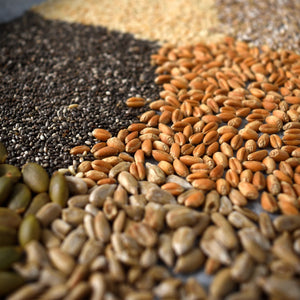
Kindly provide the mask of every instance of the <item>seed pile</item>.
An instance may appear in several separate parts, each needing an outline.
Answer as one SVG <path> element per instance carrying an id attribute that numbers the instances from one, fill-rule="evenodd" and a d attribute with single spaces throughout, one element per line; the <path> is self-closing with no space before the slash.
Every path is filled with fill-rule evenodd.
<path id="1" fill-rule="evenodd" d="M 55 298 L 66 299 L 150 299 L 157 298 L 189 299 L 261 299 L 266 297 L 284 299 L 298 299 L 300 294 L 299 282 L 300 262 L 299 234 L 300 226 L 299 206 L 300 126 L 299 113 L 300 102 L 299 55 L 289 51 L 275 52 L 266 47 L 260 50 L 229 38 L 222 43 L 209 45 L 201 44 L 178 48 L 167 45 L 151 58 L 157 66 L 155 83 L 163 87 L 159 100 L 150 103 L 150 110 L 140 115 L 139 121 L 119 131 L 116 137 L 103 128 L 94 129 L 92 133 L 98 142 L 91 147 L 81 145 L 71 148 L 71 155 L 80 156 L 79 168 L 62 169 L 61 173 L 71 172 L 74 176 L 65 176 L 71 197 L 63 203 L 60 211 L 45 206 L 41 208 L 45 217 L 41 219 L 42 232 L 40 241 L 32 240 L 25 245 L 26 260 L 13 265 L 14 270 L 25 278 L 28 283 L 11 295 L 7 299 L 33 298 L 39 296 L 43 299 Z M 214 275 L 207 294 L 202 285 L 192 278 L 184 282 L 175 275 L 182 274 L 193 274 L 201 269 L 208 275 Z M 283 214 L 272 220 L 268 212 L 257 214 L 246 207 L 247 203 L 260 199 L 263 208 L 270 213 L 279 212 Z M 125 102 L 131 107 L 141 107 L 144 103 L 143 97 L 131 97 Z M 89 152 L 95 157 L 92 161 L 86 159 Z"/>
<path id="2" fill-rule="evenodd" d="M 152 0 L 151 4 L 146 0 L 91 0 L 87 1 L 75 0 L 48 0 L 41 4 L 34 7 L 33 10 L 46 18 L 63 20 L 69 22 L 76 22 L 84 24 L 101 25 L 113 30 L 117 30 L 123 32 L 129 32 L 135 35 L 136 38 L 140 38 L 162 42 L 169 42 L 179 44 L 189 44 L 204 41 L 216 42 L 223 38 L 224 34 L 220 32 L 217 14 L 217 10 L 214 4 L 214 0 L 178 0 L 174 1 L 162 0 Z"/>
<path id="3" fill-rule="evenodd" d="M 299 55 L 289 51 L 274 52 L 265 46 L 260 54 L 259 48 L 251 48 L 245 43 L 228 38 L 226 42 L 208 46 L 201 43 L 195 46 L 175 48 L 168 46 L 162 47 L 157 55 L 152 56 L 153 61 L 158 65 L 156 83 L 163 86 L 159 100 L 150 103 L 150 110 L 140 115 L 140 123 L 133 123 L 126 129 L 121 130 L 115 138 L 107 130 L 95 129 L 92 134 L 99 142 L 91 148 L 87 146 L 77 146 L 71 150 L 71 154 L 84 154 L 91 152 L 96 159 L 93 163 L 85 161 L 79 166 L 77 175 L 95 181 L 110 180 L 105 171 L 109 166 L 102 167 L 103 161 L 115 163 L 118 159 L 114 156 L 120 153 L 121 159 L 130 160 L 128 153 L 150 157 L 158 162 L 158 167 L 167 175 L 175 174 L 185 178 L 195 188 L 207 192 L 215 190 L 222 196 L 228 195 L 233 204 L 241 206 L 259 198 L 264 209 L 272 213 L 279 211 L 285 214 L 299 214 L 299 165 L 300 125 L 299 120 L 300 102 Z M 146 173 L 143 161 L 134 161 L 129 170 L 137 179 L 144 180 Z M 142 98 L 130 98 L 127 103 L 140 105 Z M 259 191 L 263 191 L 260 198 Z"/>
<path id="4" fill-rule="evenodd" d="M 139 95 L 153 100 L 157 97 L 159 88 L 153 84 L 154 71 L 150 64 L 150 54 L 158 49 L 157 44 L 146 41 L 135 40 L 131 35 L 108 31 L 101 27 L 86 26 L 61 22 L 47 21 L 35 14 L 29 13 L 10 23 L 0 25 L 0 117 L 1 125 L 0 140 L 5 144 L 9 153 L 8 162 L 16 166 L 20 167 L 28 161 L 37 162 L 47 169 L 49 174 L 56 170 L 72 163 L 69 153 L 69 148 L 76 145 L 80 142 L 90 144 L 94 141 L 91 135 L 93 128 L 102 127 L 116 134 L 119 129 L 128 126 L 141 110 L 135 109 L 128 109 L 125 104 L 127 97 Z"/>
<path id="5" fill-rule="evenodd" d="M 300 10 L 300 2 L 296 0 L 289 0 L 275 1 L 271 0 L 253 1 L 217 0 L 216 0 L 216 6 L 218 9 L 218 14 L 222 28 L 225 33 L 233 36 L 240 40 L 246 41 L 256 46 L 263 46 L 265 43 L 273 49 L 286 49 L 295 51 L 299 54 L 300 42 L 300 34 L 299 30 L 300 26 L 299 16 Z"/>

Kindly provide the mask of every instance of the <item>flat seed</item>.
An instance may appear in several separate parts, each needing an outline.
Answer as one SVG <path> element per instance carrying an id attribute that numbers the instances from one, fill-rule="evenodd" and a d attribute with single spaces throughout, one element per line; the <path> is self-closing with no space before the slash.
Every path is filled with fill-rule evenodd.
<path id="1" fill-rule="evenodd" d="M 103 212 L 99 211 L 94 220 L 94 226 L 95 234 L 96 238 L 105 243 L 109 241 L 111 233 L 111 230 L 110 225 Z"/>
<path id="2" fill-rule="evenodd" d="M 36 163 L 26 163 L 22 168 L 22 175 L 24 183 L 34 192 L 36 193 L 40 193 L 48 191 L 49 183 L 49 177 L 46 171 L 43 167 Z"/>
<path id="3" fill-rule="evenodd" d="M 203 253 L 199 248 L 194 248 L 196 249 L 193 249 L 189 252 L 178 257 L 178 258 L 175 265 L 174 270 L 175 273 L 191 273 L 197 271 L 203 265 L 205 258 L 204 254 Z"/>
<path id="4" fill-rule="evenodd" d="M 104 184 L 100 186 L 95 188 L 90 194 L 89 197 L 89 202 L 98 207 L 102 207 L 107 197 L 111 197 L 115 191 L 116 189 L 116 184 Z"/>
<path id="5" fill-rule="evenodd" d="M 268 250 L 270 249 L 270 245 L 269 240 L 268 240 L 254 227 L 247 227 L 249 228 L 244 228 L 239 231 L 238 234 L 241 240 L 241 242 L 246 251 L 248 252 L 253 259 L 261 263 L 266 261 L 268 254 Z"/>
<path id="6" fill-rule="evenodd" d="M 254 262 L 250 255 L 246 252 L 241 252 L 236 258 L 231 268 L 231 275 L 235 281 L 240 282 L 244 282 L 248 280 L 252 274 L 254 270 Z"/>
<path id="7" fill-rule="evenodd" d="M 194 245 L 195 239 L 196 237 L 194 232 L 192 228 L 185 226 L 178 228 L 174 233 L 172 239 L 172 246 L 176 255 L 180 256 L 189 251 Z"/>
<path id="8" fill-rule="evenodd" d="M 170 211 L 166 214 L 166 219 L 167 225 L 171 228 L 175 229 L 184 226 L 188 226 L 195 225 L 199 217 L 200 216 L 198 212 L 197 212 L 192 209 L 182 207 L 184 208 L 177 208 Z"/>
<path id="9" fill-rule="evenodd" d="M 49 257 L 53 265 L 59 270 L 68 275 L 71 274 L 71 273 L 75 267 L 75 262 L 73 258 L 71 256 L 60 249 L 58 248 L 54 248 L 54 247 L 49 249 Z"/>
<path id="10" fill-rule="evenodd" d="M 39 222 L 35 216 L 33 215 L 29 215 L 23 219 L 20 225 L 19 231 L 18 232 L 18 236 L 20 245 L 24 247 L 26 244 L 33 240 L 39 240 L 39 239 L 41 235 L 41 228 Z"/>
<path id="11" fill-rule="evenodd" d="M 231 273 L 229 268 L 225 268 L 221 270 L 220 270 L 215 276 L 210 286 L 209 291 L 210 296 L 216 298 L 216 299 L 220 299 L 222 298 L 231 292 L 235 287 L 235 281 L 234 283 L 232 276 L 231 278 Z"/>
<path id="12" fill-rule="evenodd" d="M 39 210 L 36 214 L 36 217 L 43 226 L 46 227 L 54 220 L 58 217 L 60 216 L 62 209 L 60 205 L 56 203 L 47 203 L 41 208 Z"/>
<path id="13" fill-rule="evenodd" d="M 49 189 L 49 194 L 51 201 L 58 204 L 62 207 L 65 207 L 69 196 L 69 191 L 68 184 L 65 178 L 62 174 L 58 173 L 54 173 L 51 178 L 50 180 Z"/>

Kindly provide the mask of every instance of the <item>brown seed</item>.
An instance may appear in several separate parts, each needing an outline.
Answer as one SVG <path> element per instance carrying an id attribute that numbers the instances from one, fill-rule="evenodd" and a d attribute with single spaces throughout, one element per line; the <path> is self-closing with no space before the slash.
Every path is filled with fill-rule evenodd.
<path id="1" fill-rule="evenodd" d="M 258 190 L 256 186 L 248 182 L 247 182 L 243 181 L 245 182 L 240 182 L 238 185 L 238 187 L 240 191 L 246 198 L 250 200 L 254 200 L 258 198 L 259 195 Z"/>
<path id="2" fill-rule="evenodd" d="M 282 146 L 282 142 L 281 138 L 277 135 L 276 134 L 272 134 L 270 137 L 270 143 L 272 147 L 276 149 L 280 149 Z"/>
<path id="3" fill-rule="evenodd" d="M 160 161 L 158 164 L 158 165 L 166 175 L 169 175 L 174 174 L 174 169 L 172 164 L 166 161 Z"/>
<path id="4" fill-rule="evenodd" d="M 247 204 L 247 200 L 239 190 L 232 188 L 228 196 L 229 196 L 229 198 L 234 205 L 243 206 Z"/>
<path id="5" fill-rule="evenodd" d="M 131 97 L 126 100 L 126 104 L 128 107 L 139 108 L 137 107 L 142 107 L 144 106 L 146 101 L 145 100 L 144 98 L 138 97 Z"/>
<path id="6" fill-rule="evenodd" d="M 125 146 L 121 139 L 116 137 L 111 137 L 113 138 L 109 138 L 107 141 L 106 140 L 107 146 L 115 148 L 119 151 L 117 152 L 121 152 L 125 150 Z"/>
<path id="7" fill-rule="evenodd" d="M 259 172 L 255 172 L 253 176 L 252 183 L 255 187 L 256 186 L 259 191 L 264 189 L 266 185 L 266 180 L 262 172 L 258 171 Z"/>
<path id="8" fill-rule="evenodd" d="M 257 143 L 258 147 L 261 148 L 265 148 L 269 145 L 270 141 L 270 138 L 268 134 L 266 133 L 263 134 L 258 138 Z"/>
<path id="9" fill-rule="evenodd" d="M 276 163 L 273 158 L 272 158 L 268 156 L 262 161 L 263 163 L 266 167 L 266 168 L 265 172 L 268 174 L 274 173 L 273 172 L 276 168 Z"/>
<path id="10" fill-rule="evenodd" d="M 244 161 L 242 164 L 245 168 L 251 170 L 253 172 L 260 171 L 264 171 L 266 168 L 264 164 L 258 161 Z"/>
<path id="11" fill-rule="evenodd" d="M 230 169 L 226 172 L 225 177 L 226 181 L 233 187 L 237 187 L 240 181 L 240 179 L 237 172 L 231 169 Z"/>
<path id="12" fill-rule="evenodd" d="M 98 129 L 94 129 L 92 133 L 94 137 L 98 140 L 103 141 L 107 141 L 112 136 L 110 132 L 106 130 L 97 128 Z"/>
<path id="13" fill-rule="evenodd" d="M 94 153 L 94 157 L 98 159 L 98 158 L 102 158 L 111 156 L 115 155 L 119 153 L 118 150 L 118 149 L 112 147 L 106 146 L 104 147 L 103 147 L 95 152 Z"/>
<path id="14" fill-rule="evenodd" d="M 245 140 L 247 140 L 252 139 L 256 141 L 258 138 L 258 133 L 252 129 L 248 128 L 244 128 L 246 129 L 242 129 L 239 131 L 239 135 Z"/>
<path id="15" fill-rule="evenodd" d="M 176 158 L 173 162 L 173 167 L 175 171 L 179 176 L 186 177 L 189 173 L 189 171 L 187 167 L 181 160 L 177 159 Z"/>
<path id="16" fill-rule="evenodd" d="M 268 155 L 268 151 L 266 150 L 260 150 L 249 154 L 247 158 L 249 159 L 247 160 L 254 161 L 261 161 Z"/>
<path id="17" fill-rule="evenodd" d="M 212 180 L 207 178 L 200 178 L 202 179 L 197 179 L 192 182 L 193 187 L 194 187 L 201 190 L 207 191 L 211 190 L 215 188 L 215 181 Z"/>
<path id="18" fill-rule="evenodd" d="M 224 169 L 228 167 L 228 159 L 226 155 L 224 153 L 220 152 L 215 152 L 213 155 L 213 159 L 217 165 L 221 165 Z"/>
<path id="19" fill-rule="evenodd" d="M 139 138 L 135 138 L 133 139 L 127 143 L 125 147 L 125 151 L 129 153 L 135 153 L 141 146 L 141 140 Z"/>
<path id="20" fill-rule="evenodd" d="M 70 152 L 71 155 L 83 154 L 85 151 L 86 153 L 90 152 L 90 148 L 89 147 L 85 145 L 83 145 L 74 147 L 70 150 Z"/>

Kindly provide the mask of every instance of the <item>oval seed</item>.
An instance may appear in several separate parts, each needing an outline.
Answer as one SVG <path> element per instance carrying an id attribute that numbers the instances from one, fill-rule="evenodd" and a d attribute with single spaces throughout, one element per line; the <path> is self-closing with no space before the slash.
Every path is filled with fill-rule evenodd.
<path id="1" fill-rule="evenodd" d="M 21 183 L 16 183 L 13 190 L 9 198 L 8 207 L 18 213 L 22 213 L 25 211 L 31 200 L 31 192 L 30 190 L 25 184 Z"/>
<path id="2" fill-rule="evenodd" d="M 24 247 L 27 243 L 33 240 L 39 240 L 41 233 L 41 229 L 40 224 L 36 217 L 33 215 L 29 215 L 25 217 L 21 223 L 18 234 L 19 241 L 20 245 Z"/>
<path id="3" fill-rule="evenodd" d="M 22 175 L 24 183 L 35 193 L 40 193 L 45 192 L 48 190 L 49 184 L 49 177 L 46 171 L 43 167 L 36 163 L 28 163 L 23 166 L 22 171 Z"/>
<path id="4" fill-rule="evenodd" d="M 68 184 L 64 176 L 64 175 L 61 174 L 57 172 L 52 175 L 49 186 L 49 194 L 51 201 L 56 203 L 63 207 L 65 207 L 69 196 L 69 191 Z"/>

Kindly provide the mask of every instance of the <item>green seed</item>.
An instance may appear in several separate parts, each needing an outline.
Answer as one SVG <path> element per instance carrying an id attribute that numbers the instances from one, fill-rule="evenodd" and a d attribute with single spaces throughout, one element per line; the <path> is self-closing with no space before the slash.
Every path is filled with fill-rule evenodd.
<path id="1" fill-rule="evenodd" d="M 5 176 L 1 176 L 3 177 L 0 177 L 0 205 L 4 203 L 6 201 L 10 194 L 12 190 L 13 186 L 13 180 L 12 182 L 11 178 Z"/>
<path id="2" fill-rule="evenodd" d="M 3 296 L 8 294 L 14 291 L 20 287 L 25 283 L 24 279 L 19 275 L 15 273 L 2 271 L 1 273 L 0 271 L 0 295 Z"/>
<path id="3" fill-rule="evenodd" d="M 6 148 L 3 144 L 3 143 L 0 142 L 0 164 L 3 164 L 5 161 L 8 155 L 7 149 Z"/>
<path id="4" fill-rule="evenodd" d="M 9 198 L 8 205 L 9 208 L 17 212 L 18 213 L 22 213 L 25 211 L 29 204 L 31 200 L 31 193 L 30 189 L 24 184 L 22 183 L 19 183 L 15 184 L 14 189 L 12 193 Z"/>
<path id="5" fill-rule="evenodd" d="M 39 209 L 45 205 L 46 203 L 50 202 L 50 198 L 48 194 L 44 192 L 45 193 L 40 193 L 35 196 L 32 200 L 32 201 L 30 205 L 26 211 L 24 215 L 25 216 L 32 214 L 35 215 Z"/>
<path id="6" fill-rule="evenodd" d="M 33 192 L 38 193 L 46 192 L 48 190 L 49 184 L 49 177 L 46 171 L 43 167 L 36 163 L 28 163 L 23 166 L 22 171 L 23 180 L 24 182 Z"/>
<path id="7" fill-rule="evenodd" d="M 68 184 L 65 178 L 61 173 L 55 172 L 52 176 L 50 182 L 49 190 L 49 194 L 51 201 L 55 202 L 63 207 L 65 207 L 69 196 L 69 191 Z"/>
<path id="8" fill-rule="evenodd" d="M 21 177 L 21 173 L 19 169 L 16 167 L 12 165 L 8 164 L 0 164 L 0 176 L 5 176 L 11 178 L 14 183 L 18 182 Z"/>
<path id="9" fill-rule="evenodd" d="M 10 268 L 14 262 L 20 260 L 22 254 L 22 250 L 21 247 L 10 246 L 6 246 L 4 247 L 0 247 L 0 270 L 6 270 Z"/>
<path id="10" fill-rule="evenodd" d="M 24 247 L 27 243 L 33 240 L 39 240 L 41 233 L 41 227 L 39 222 L 35 216 L 33 215 L 27 215 L 23 220 L 20 226 L 18 234 L 19 241 L 20 245 Z"/>
<path id="11" fill-rule="evenodd" d="M 8 208 L 4 207 L 0 207 L 0 226 L 4 226 L 16 229 L 18 228 L 22 220 L 19 214 L 18 214 L 14 211 Z"/>
<path id="12" fill-rule="evenodd" d="M 17 233 L 16 229 L 1 225 L 0 226 L 0 247 L 2 246 L 6 246 L 15 245 L 17 241 Z"/>

